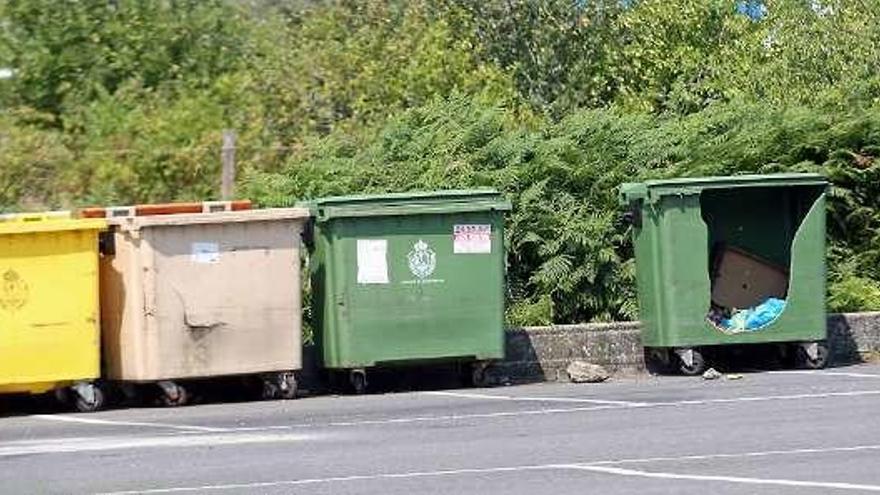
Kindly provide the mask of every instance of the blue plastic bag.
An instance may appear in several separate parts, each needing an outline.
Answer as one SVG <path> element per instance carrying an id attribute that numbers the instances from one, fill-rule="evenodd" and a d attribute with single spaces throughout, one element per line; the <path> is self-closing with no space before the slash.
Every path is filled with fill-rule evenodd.
<path id="1" fill-rule="evenodd" d="M 723 319 L 720 324 L 728 330 L 737 331 L 755 331 L 767 326 L 777 319 L 785 309 L 786 301 L 778 298 L 770 298 L 762 303 L 752 308 L 737 311 L 728 319 Z"/>
<path id="2" fill-rule="evenodd" d="M 756 330 L 765 327 L 777 319 L 781 315 L 784 310 L 786 305 L 786 301 L 776 298 L 769 298 L 767 301 L 751 309 L 745 323 L 745 330 Z"/>

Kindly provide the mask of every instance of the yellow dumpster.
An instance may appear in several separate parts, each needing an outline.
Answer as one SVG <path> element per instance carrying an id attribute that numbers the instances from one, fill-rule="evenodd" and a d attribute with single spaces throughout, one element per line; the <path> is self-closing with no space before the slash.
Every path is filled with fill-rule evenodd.
<path id="1" fill-rule="evenodd" d="M 8 215 L 0 216 L 0 393 L 41 393 L 57 390 L 59 397 L 70 396 L 78 409 L 85 412 L 99 409 L 104 403 L 104 395 L 94 382 L 100 375 L 99 297 L 98 284 L 98 233 L 106 228 L 106 221 L 98 219 L 72 219 L 66 211 L 48 213 Z"/>

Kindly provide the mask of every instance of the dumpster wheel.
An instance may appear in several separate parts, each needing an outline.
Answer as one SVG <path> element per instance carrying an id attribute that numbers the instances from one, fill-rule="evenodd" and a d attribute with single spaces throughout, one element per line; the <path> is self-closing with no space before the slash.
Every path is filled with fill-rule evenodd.
<path id="1" fill-rule="evenodd" d="M 73 395 L 73 404 L 77 411 L 85 413 L 88 412 L 94 412 L 103 409 L 106 404 L 106 395 L 104 391 L 98 384 L 92 382 L 76 383 L 71 388 Z"/>
<path id="2" fill-rule="evenodd" d="M 706 369 L 706 364 L 704 356 L 700 350 L 692 348 L 684 348 L 682 349 L 676 349 L 675 352 L 678 356 L 679 360 L 679 370 L 683 375 L 690 376 L 694 376 L 702 374 Z"/>
<path id="3" fill-rule="evenodd" d="M 480 388 L 487 387 L 491 384 L 489 368 L 492 363 L 484 362 L 477 362 L 472 364 L 471 375 L 471 382 L 472 386 Z"/>
<path id="4" fill-rule="evenodd" d="M 364 394 L 367 390 L 367 386 L 366 371 L 362 369 L 355 369 L 349 371 L 349 382 L 352 390 L 355 394 L 360 395 Z"/>
<path id="5" fill-rule="evenodd" d="M 674 373 L 679 362 L 675 355 L 669 349 L 663 348 L 652 348 L 646 347 L 644 350 L 644 358 L 646 370 L 650 375 L 661 375 Z"/>
<path id="6" fill-rule="evenodd" d="M 189 395 L 187 391 L 183 386 L 171 381 L 161 381 L 157 383 L 161 390 L 161 395 L 159 399 L 162 405 L 169 407 L 177 407 L 185 405 L 189 400 Z"/>
<path id="7" fill-rule="evenodd" d="M 279 372 L 263 375 L 263 386 L 262 397 L 266 400 L 278 400 L 276 399 L 288 400 L 296 398 L 297 392 L 297 382 L 295 374 L 290 371 Z"/>
<path id="8" fill-rule="evenodd" d="M 822 341 L 799 344 L 797 348 L 797 352 L 798 362 L 808 369 L 822 369 L 827 366 L 829 359 L 829 350 L 826 342 Z"/>

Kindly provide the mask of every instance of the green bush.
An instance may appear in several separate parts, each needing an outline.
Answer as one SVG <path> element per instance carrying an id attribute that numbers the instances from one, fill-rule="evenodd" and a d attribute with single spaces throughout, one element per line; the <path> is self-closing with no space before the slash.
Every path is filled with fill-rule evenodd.
<path id="1" fill-rule="evenodd" d="M 637 317 L 630 232 L 617 219 L 616 187 L 622 182 L 647 178 L 813 170 L 829 175 L 829 307 L 836 309 L 874 309 L 880 270 L 880 10 L 874 2 L 835 2 L 832 10 L 799 0 L 767 1 L 767 16 L 756 20 L 737 14 L 737 0 L 471 2 L 462 0 L 353 2 L 348 0 L 280 2 L 85 0 L 58 6 L 47 0 L 0 0 L 0 149 L 0 207 L 1 211 L 69 207 L 83 204 L 206 199 L 217 197 L 221 131 L 228 127 L 238 132 L 237 164 L 243 178 L 240 192 L 266 205 L 288 205 L 299 199 L 334 194 L 493 186 L 514 202 L 506 233 L 511 324 L 627 319 Z"/>
<path id="2" fill-rule="evenodd" d="M 45 129 L 43 124 L 52 121 L 52 116 L 34 112 L 17 112 L 12 114 L 0 115 L 0 212 L 11 210 L 39 210 L 59 207 L 67 202 L 66 192 L 62 189 L 65 173 L 69 170 L 74 158 L 71 152 L 65 145 L 63 136 L 60 132 Z"/>
<path id="3" fill-rule="evenodd" d="M 872 304 L 869 296 L 858 300 L 846 294 L 857 288 L 851 276 L 840 278 L 842 258 L 848 261 L 863 283 L 878 284 L 878 177 L 880 168 L 873 156 L 880 139 L 880 108 L 817 111 L 799 107 L 777 110 L 742 104 L 715 104 L 706 111 L 681 117 L 636 115 L 609 110 L 580 111 L 555 124 L 551 122 L 521 124 L 508 109 L 457 96 L 405 112 L 381 127 L 358 134 L 336 133 L 314 141 L 280 173 L 251 175 L 246 191 L 264 205 L 280 205 L 319 195 L 490 186 L 505 192 L 515 205 L 507 221 L 509 321 L 518 324 L 564 323 L 637 318 L 633 256 L 627 228 L 618 219 L 617 188 L 622 182 L 657 177 L 796 171 L 824 172 L 836 181 L 829 199 L 829 257 L 833 307 L 850 309 Z"/>
<path id="4" fill-rule="evenodd" d="M 835 274 L 829 281 L 828 292 L 828 311 L 837 312 L 880 311 L 880 284 L 875 280 L 849 272 Z"/>

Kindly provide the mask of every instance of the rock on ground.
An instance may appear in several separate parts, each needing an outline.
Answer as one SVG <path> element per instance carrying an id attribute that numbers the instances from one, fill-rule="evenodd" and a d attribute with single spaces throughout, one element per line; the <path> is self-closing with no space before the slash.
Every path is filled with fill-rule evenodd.
<path id="1" fill-rule="evenodd" d="M 595 383 L 607 380 L 610 376 L 609 372 L 601 366 L 580 360 L 575 360 L 568 365 L 566 371 L 571 381 L 577 383 Z"/>
<path id="2" fill-rule="evenodd" d="M 710 368 L 704 372 L 702 376 L 703 380 L 714 380 L 719 378 L 723 375 L 722 374 L 713 368 Z"/>

